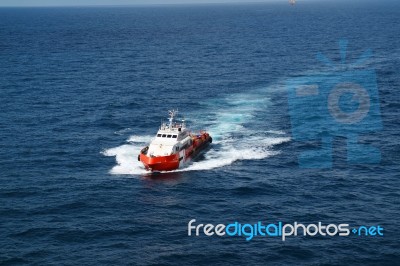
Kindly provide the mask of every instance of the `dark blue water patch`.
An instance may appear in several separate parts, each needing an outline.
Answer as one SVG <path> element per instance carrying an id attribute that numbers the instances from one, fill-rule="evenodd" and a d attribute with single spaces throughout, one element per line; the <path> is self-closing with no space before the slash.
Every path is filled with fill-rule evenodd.
<path id="1" fill-rule="evenodd" d="M 293 8 L 286 3 L 247 5 L 183 6 L 127 8 L 66 8 L 0 9 L 0 100 L 2 108 L 0 115 L 0 193 L 2 225 L 0 262 L 5 265 L 30 264 L 35 265 L 58 264 L 207 265 L 243 264 L 264 265 L 395 265 L 400 259 L 397 242 L 399 187 L 398 103 L 399 63 L 398 12 L 397 3 L 363 3 L 300 3 Z M 349 39 L 348 62 L 354 62 L 369 47 L 375 54 L 366 66 L 376 70 L 383 129 L 362 137 L 360 141 L 379 147 L 383 159 L 378 165 L 348 165 L 346 159 L 346 137 L 335 140 L 333 169 L 300 169 L 297 156 L 300 152 L 316 146 L 319 141 L 300 143 L 292 139 L 277 144 L 259 145 L 268 138 L 290 138 L 292 134 L 285 83 L 286 79 L 325 69 L 314 57 L 320 51 L 335 62 L 340 59 L 337 41 L 343 38 Z M 236 140 L 216 143 L 196 163 L 219 162 L 209 156 L 226 148 L 232 156 L 244 155 L 244 150 L 252 150 L 252 155 L 267 151 L 271 153 L 260 158 L 246 156 L 217 167 L 205 167 L 201 170 L 154 174 L 111 174 L 117 159 L 101 154 L 106 150 L 123 145 L 138 147 L 146 143 L 127 143 L 131 136 L 152 136 L 169 108 L 179 108 L 192 128 L 218 129 L 219 141 Z M 323 222 L 382 225 L 386 230 L 383 238 L 298 237 L 283 243 L 280 239 L 258 238 L 248 241 L 241 237 L 187 237 L 187 223 L 192 218 L 204 223 L 297 221 L 307 223 Z M 135 161 L 137 153 L 127 154 Z"/>

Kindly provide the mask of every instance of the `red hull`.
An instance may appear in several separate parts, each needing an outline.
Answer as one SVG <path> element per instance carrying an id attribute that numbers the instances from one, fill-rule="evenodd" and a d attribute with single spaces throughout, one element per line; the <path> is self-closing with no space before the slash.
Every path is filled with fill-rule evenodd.
<path id="1" fill-rule="evenodd" d="M 203 150 L 213 141 L 209 134 L 204 132 L 197 136 L 192 136 L 192 145 L 186 148 L 183 155 L 181 151 L 167 156 L 157 156 L 155 157 L 147 156 L 147 147 L 143 149 L 140 154 L 138 159 L 142 162 L 147 170 L 154 171 L 170 171 L 178 169 L 182 164 L 189 161 L 199 154 Z"/>
<path id="2" fill-rule="evenodd" d="M 173 154 L 169 156 L 149 157 L 141 152 L 140 156 L 140 160 L 144 165 L 146 169 L 154 171 L 168 171 L 175 170 L 179 168 L 179 154 Z"/>

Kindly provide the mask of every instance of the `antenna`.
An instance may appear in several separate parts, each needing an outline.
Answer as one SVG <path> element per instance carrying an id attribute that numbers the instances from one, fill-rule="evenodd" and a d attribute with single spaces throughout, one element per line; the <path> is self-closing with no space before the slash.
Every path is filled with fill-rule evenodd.
<path id="1" fill-rule="evenodd" d="M 177 113 L 178 113 L 178 109 L 174 110 L 174 109 L 170 110 L 169 111 L 169 117 L 170 115 L 169 120 L 169 126 L 170 130 L 172 128 L 173 120 Z"/>

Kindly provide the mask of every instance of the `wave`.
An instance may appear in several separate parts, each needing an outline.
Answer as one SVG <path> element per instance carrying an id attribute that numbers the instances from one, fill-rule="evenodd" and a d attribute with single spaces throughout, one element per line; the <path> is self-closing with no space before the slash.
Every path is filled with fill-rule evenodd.
<path id="1" fill-rule="evenodd" d="M 127 141 L 127 142 L 134 143 L 146 143 L 150 142 L 153 136 L 148 135 L 146 136 L 132 135 L 134 136 L 130 136 L 128 140 Z"/>
<path id="2" fill-rule="evenodd" d="M 132 131 L 132 129 L 130 128 L 124 128 L 126 129 L 122 129 L 114 132 L 114 134 L 119 135 L 123 135 Z"/>
<path id="3" fill-rule="evenodd" d="M 106 156 L 114 156 L 116 160 L 117 165 L 112 168 L 110 172 L 112 174 L 121 175 L 125 174 L 132 175 L 137 175 L 144 174 L 147 172 L 144 168 L 142 164 L 136 159 L 143 145 L 138 145 L 138 143 L 133 143 L 131 144 L 125 144 L 117 147 L 104 150 L 102 154 Z M 149 140 L 152 137 L 147 136 Z"/>

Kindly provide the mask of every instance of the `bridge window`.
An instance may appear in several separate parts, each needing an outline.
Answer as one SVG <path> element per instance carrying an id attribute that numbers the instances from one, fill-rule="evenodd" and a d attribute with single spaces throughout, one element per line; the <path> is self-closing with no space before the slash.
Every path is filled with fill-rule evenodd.
<path id="1" fill-rule="evenodd" d="M 163 134 L 162 137 L 165 138 L 166 136 L 166 134 Z"/>
<path id="2" fill-rule="evenodd" d="M 161 137 L 162 135 L 161 134 L 157 134 L 157 137 Z"/>
<path id="3" fill-rule="evenodd" d="M 172 138 L 177 138 L 177 135 L 173 135 Z"/>
<path id="4" fill-rule="evenodd" d="M 171 138 L 172 135 L 167 135 L 167 138 Z"/>

